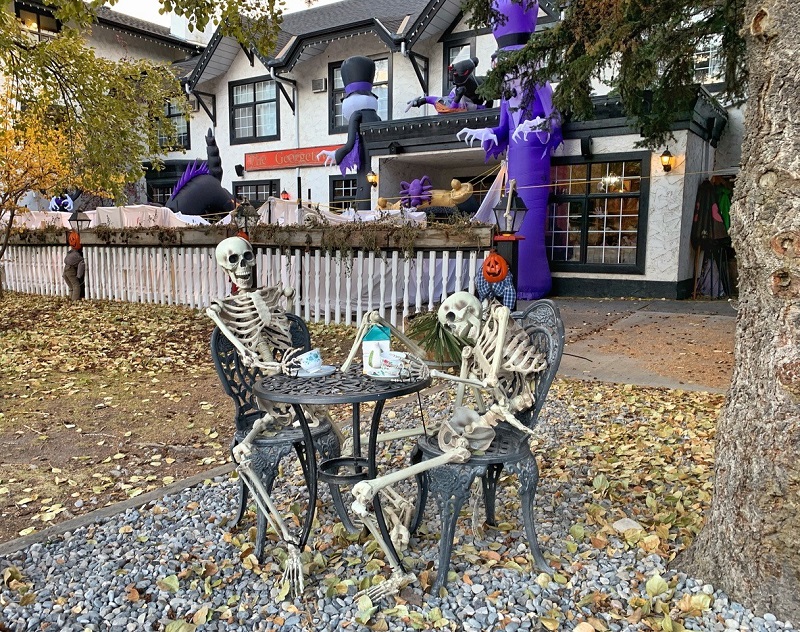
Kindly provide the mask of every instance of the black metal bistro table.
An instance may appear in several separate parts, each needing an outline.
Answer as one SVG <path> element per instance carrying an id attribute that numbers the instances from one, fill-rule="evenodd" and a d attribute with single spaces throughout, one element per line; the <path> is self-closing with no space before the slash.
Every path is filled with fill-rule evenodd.
<path id="1" fill-rule="evenodd" d="M 377 477 L 377 440 L 383 408 L 387 400 L 418 392 L 430 385 L 432 380 L 430 376 L 418 380 L 397 382 L 376 379 L 362 374 L 362 366 L 353 364 L 344 374 L 337 369 L 333 374 L 317 377 L 297 377 L 281 374 L 264 378 L 254 385 L 253 391 L 256 396 L 277 403 L 291 404 L 300 421 L 310 462 L 305 474 L 309 493 L 309 507 L 299 545 L 302 551 L 310 533 L 316 501 L 318 479 L 336 485 L 348 485 Z M 325 460 L 317 466 L 310 429 L 302 405 L 331 405 L 352 404 L 353 455 Z M 375 402 L 368 437 L 367 457 L 361 455 L 360 403 Z M 393 549 L 378 494 L 373 500 L 377 522 L 385 542 Z M 352 468 L 352 473 L 339 474 L 339 470 L 344 467 Z"/>

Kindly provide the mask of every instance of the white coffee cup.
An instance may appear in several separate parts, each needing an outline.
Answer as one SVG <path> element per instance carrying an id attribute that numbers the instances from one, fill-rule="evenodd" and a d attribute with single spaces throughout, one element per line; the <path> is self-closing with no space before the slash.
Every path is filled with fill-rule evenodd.
<path id="1" fill-rule="evenodd" d="M 297 356 L 299 363 L 302 370 L 308 372 L 313 372 L 319 369 L 322 365 L 322 360 L 319 348 L 317 348 Z"/>

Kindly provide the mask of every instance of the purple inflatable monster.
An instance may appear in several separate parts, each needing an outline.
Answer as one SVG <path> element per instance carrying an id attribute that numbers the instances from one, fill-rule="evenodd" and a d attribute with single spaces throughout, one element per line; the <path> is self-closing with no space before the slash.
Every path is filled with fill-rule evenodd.
<path id="1" fill-rule="evenodd" d="M 496 157 L 507 151 L 508 177 L 516 180 L 518 193 L 528 210 L 519 233 L 527 239 L 520 242 L 517 287 L 519 298 L 527 300 L 540 298 L 549 294 L 552 283 L 545 248 L 545 229 L 550 179 L 550 158 L 552 150 L 562 142 L 560 119 L 552 104 L 552 87 L 548 84 L 537 86 L 534 95 L 522 94 L 520 82 L 512 79 L 505 84 L 505 97 L 501 100 L 499 127 L 480 129 L 463 129 L 456 135 L 471 144 L 476 139 L 480 140 L 488 158 Z M 503 24 L 493 24 L 493 31 L 500 52 L 521 49 L 535 30 L 538 11 L 538 0 L 522 0 L 522 4 L 509 0 L 493 0 L 493 7 L 507 18 Z"/>

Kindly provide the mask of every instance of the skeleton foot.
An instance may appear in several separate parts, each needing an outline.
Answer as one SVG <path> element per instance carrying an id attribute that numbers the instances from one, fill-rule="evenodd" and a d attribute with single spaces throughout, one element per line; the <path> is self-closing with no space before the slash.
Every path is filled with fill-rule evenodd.
<path id="1" fill-rule="evenodd" d="M 416 576 L 412 573 L 406 573 L 401 570 L 395 570 L 387 580 L 357 593 L 354 598 L 356 601 L 362 596 L 367 596 L 374 602 L 386 597 L 397 595 L 403 588 L 416 580 Z"/>
<path id="2" fill-rule="evenodd" d="M 282 581 L 288 581 L 295 597 L 300 596 L 304 589 L 304 578 L 302 564 L 300 556 L 300 552 L 298 548 L 292 544 L 288 544 L 289 555 L 286 561 L 286 566 L 282 577 Z"/>

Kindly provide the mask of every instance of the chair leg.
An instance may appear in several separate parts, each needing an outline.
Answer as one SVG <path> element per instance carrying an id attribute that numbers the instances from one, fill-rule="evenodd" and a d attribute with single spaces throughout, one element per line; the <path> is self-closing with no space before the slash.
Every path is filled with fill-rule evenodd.
<path id="1" fill-rule="evenodd" d="M 341 453 L 341 448 L 338 438 L 332 429 L 328 434 L 318 437 L 315 441 L 315 445 L 318 452 L 323 460 L 340 457 Z M 339 485 L 331 483 L 328 485 L 331 495 L 333 504 L 337 515 L 349 533 L 356 533 L 360 531 L 353 524 L 347 512 L 343 499 Z"/>
<path id="2" fill-rule="evenodd" d="M 503 463 L 490 465 L 485 475 L 481 477 L 483 491 L 486 516 L 486 523 L 491 526 L 497 526 L 495 513 L 496 501 L 496 492 L 497 484 L 503 468 Z"/>
<path id="3" fill-rule="evenodd" d="M 257 509 L 257 528 L 255 545 L 255 556 L 261 564 L 264 557 L 266 538 L 266 532 L 268 525 L 268 521 L 266 515 L 259 509 Z M 277 460 L 273 467 L 260 472 L 260 476 L 263 484 L 268 493 L 271 494 L 274 484 L 277 471 Z"/>
<path id="4" fill-rule="evenodd" d="M 249 491 L 248 487 L 244 483 L 240 477 L 239 479 L 239 504 L 237 512 L 233 522 L 233 526 L 238 526 L 246 511 L 246 507 Z"/>
<path id="5" fill-rule="evenodd" d="M 260 477 L 263 484 L 268 494 L 272 492 L 280 461 L 291 449 L 290 444 L 259 445 L 255 443 L 252 457 L 254 473 Z M 257 529 L 255 554 L 259 562 L 263 561 L 266 532 L 268 521 L 261 511 L 257 508 Z"/>
<path id="6" fill-rule="evenodd" d="M 518 472 L 520 485 L 520 503 L 526 532 L 531 550 L 536 566 L 540 571 L 550 573 L 552 569 L 545 559 L 540 549 L 536 532 L 533 513 L 535 496 L 539 478 L 539 472 L 535 457 L 532 455 L 515 466 Z"/>
<path id="7" fill-rule="evenodd" d="M 439 548 L 439 561 L 436 579 L 432 588 L 432 594 L 437 595 L 440 587 L 446 586 L 457 521 L 461 508 L 469 496 L 472 483 L 477 475 L 483 474 L 481 466 L 461 465 L 448 464 L 431 470 L 426 473 L 431 491 L 436 499 L 441 516 L 442 525 Z"/>
<path id="8" fill-rule="evenodd" d="M 425 473 L 416 475 L 417 489 L 417 494 L 414 513 L 410 526 L 410 533 L 414 534 L 420 526 L 427 502 L 428 492 L 428 479 Z M 410 457 L 410 462 L 412 466 L 420 463 L 423 459 L 423 451 L 417 446 L 415 446 Z"/>

